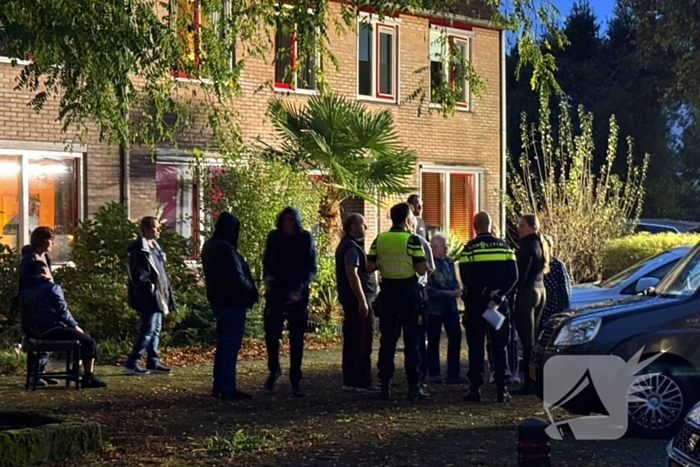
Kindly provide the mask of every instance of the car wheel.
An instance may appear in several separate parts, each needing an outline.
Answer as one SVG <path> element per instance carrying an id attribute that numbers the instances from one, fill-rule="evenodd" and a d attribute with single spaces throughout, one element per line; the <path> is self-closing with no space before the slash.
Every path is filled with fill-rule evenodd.
<path id="1" fill-rule="evenodd" d="M 688 380 L 677 375 L 667 367 L 654 370 L 650 369 L 646 375 L 639 375 L 632 383 L 628 391 L 628 429 L 631 434 L 647 438 L 671 438 L 676 434 L 683 422 L 685 416 L 694 402 L 692 387 Z"/>

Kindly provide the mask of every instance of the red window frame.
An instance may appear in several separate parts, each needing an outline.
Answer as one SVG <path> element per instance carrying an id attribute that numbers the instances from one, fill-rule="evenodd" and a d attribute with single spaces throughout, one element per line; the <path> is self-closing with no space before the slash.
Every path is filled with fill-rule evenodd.
<path id="1" fill-rule="evenodd" d="M 199 73 L 201 66 L 201 21 L 202 17 L 201 15 L 200 0 L 193 0 L 192 5 L 194 28 L 193 36 L 194 58 L 195 71 Z M 197 77 L 190 76 L 187 72 L 181 71 L 171 70 L 170 75 L 171 77 L 183 79 L 196 79 Z M 175 14 L 177 14 L 177 5 L 175 6 L 176 10 Z"/>
<path id="2" fill-rule="evenodd" d="M 293 82 L 289 83 L 277 82 L 276 69 L 275 68 L 274 85 L 274 89 L 291 90 L 296 89 L 296 32 L 293 32 L 290 37 L 290 73 L 293 73 L 292 81 Z M 274 48 L 275 60 L 277 59 L 278 53 L 277 34 L 276 30 Z"/>
<path id="3" fill-rule="evenodd" d="M 396 26 L 383 23 L 374 23 L 375 56 L 373 58 L 374 71 L 375 75 L 375 97 L 379 99 L 388 100 L 396 100 L 397 90 L 396 74 L 398 57 L 397 54 L 398 49 L 396 39 Z M 382 29 L 391 30 L 392 44 L 392 59 L 390 64 L 392 84 L 392 94 L 382 94 L 380 91 L 380 36 Z"/>

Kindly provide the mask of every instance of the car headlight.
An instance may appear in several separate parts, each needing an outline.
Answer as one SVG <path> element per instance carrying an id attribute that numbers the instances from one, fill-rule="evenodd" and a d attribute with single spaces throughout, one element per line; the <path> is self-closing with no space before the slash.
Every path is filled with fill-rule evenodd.
<path id="1" fill-rule="evenodd" d="M 572 321 L 562 327 L 557 336 L 554 342 L 554 346 L 569 346 L 585 344 L 593 340 L 596 336 L 600 328 L 601 322 L 601 318 L 597 317 L 592 318 L 580 319 Z"/>

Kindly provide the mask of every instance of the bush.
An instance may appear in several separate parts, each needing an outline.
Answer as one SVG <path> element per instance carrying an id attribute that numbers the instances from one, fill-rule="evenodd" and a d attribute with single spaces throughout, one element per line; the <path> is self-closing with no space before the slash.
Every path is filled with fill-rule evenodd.
<path id="1" fill-rule="evenodd" d="M 645 259 L 652 256 L 674 247 L 686 245 L 692 245 L 700 241 L 700 235 L 696 234 L 685 234 L 669 233 L 651 234 L 646 232 L 609 241 L 606 245 L 603 256 L 603 277 L 608 278 Z"/>
<path id="2" fill-rule="evenodd" d="M 17 293 L 18 283 L 17 269 L 20 259 L 18 252 L 3 244 L 0 244 L 0 335 L 5 333 L 14 328 L 18 327 L 19 321 L 19 317 L 18 310 L 14 310 L 11 305 L 13 299 Z"/>

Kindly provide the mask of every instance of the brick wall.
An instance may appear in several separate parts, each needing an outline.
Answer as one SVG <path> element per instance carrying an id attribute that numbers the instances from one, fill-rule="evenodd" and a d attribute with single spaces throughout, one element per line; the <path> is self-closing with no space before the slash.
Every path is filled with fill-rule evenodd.
<path id="1" fill-rule="evenodd" d="M 445 118 L 438 114 L 428 115 L 426 110 L 418 117 L 418 102 L 397 104 L 365 102 L 370 109 L 387 108 L 394 112 L 398 132 L 404 144 L 417 153 L 418 161 L 412 186 L 419 187 L 419 165 L 427 164 L 474 166 L 483 169 L 480 208 L 490 211 L 496 222 L 499 218 L 500 148 L 499 32 L 474 25 L 471 56 L 476 71 L 486 84 L 486 94 L 479 98 L 473 98 L 471 111 L 458 111 L 452 116 Z M 37 114 L 27 107 L 29 95 L 12 90 L 18 70 L 0 62 L 0 124 L 3 129 L 2 139 L 38 142 L 60 142 L 66 139 L 55 119 L 58 106 L 55 101 L 48 102 L 44 110 Z M 303 104 L 307 96 L 265 90 L 256 92 L 261 84 L 274 78 L 271 52 L 267 60 L 246 57 L 246 66 L 241 77 L 242 95 L 235 104 L 244 140 L 260 137 L 274 142 L 271 126 L 264 120 L 268 100 L 275 95 Z M 98 141 L 93 131 L 85 145 L 86 214 L 91 215 L 100 205 L 119 198 L 119 160 L 117 151 Z M 420 75 L 413 73 L 426 65 L 429 43 L 429 24 L 427 19 L 403 15 L 399 28 L 399 101 L 419 87 L 420 80 L 429 80 L 427 71 Z M 133 218 L 154 213 L 156 207 L 155 186 L 155 169 L 150 151 L 136 148 L 131 156 L 131 198 Z M 330 47 L 339 63 L 339 71 L 326 68 L 325 72 L 331 88 L 355 99 L 357 90 L 356 77 L 357 49 L 355 32 L 338 37 L 333 28 L 329 28 Z M 382 208 L 375 217 L 375 206 L 354 201 L 344 204 L 345 213 L 357 210 L 365 213 L 370 228 L 369 237 L 388 227 L 388 211 Z M 211 133 L 202 130 L 202 122 L 198 122 L 192 129 L 182 135 L 178 144 L 180 148 L 203 148 L 212 144 Z M 338 5 L 331 2 L 331 9 L 338 10 Z M 243 51 L 237 51 L 240 59 Z"/>

